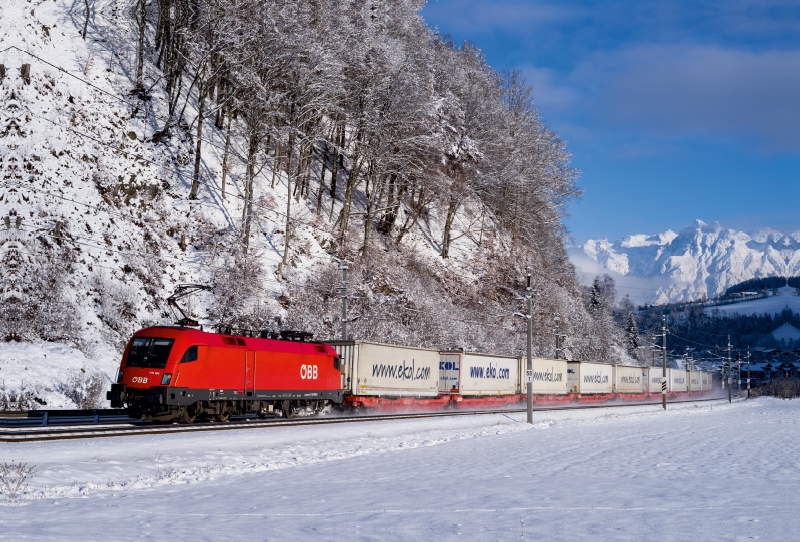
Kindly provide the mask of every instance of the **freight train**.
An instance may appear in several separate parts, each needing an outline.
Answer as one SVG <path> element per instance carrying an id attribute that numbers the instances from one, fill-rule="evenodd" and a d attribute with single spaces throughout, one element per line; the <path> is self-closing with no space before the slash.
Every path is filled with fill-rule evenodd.
<path id="1" fill-rule="evenodd" d="M 614 399 L 641 400 L 662 395 L 662 369 L 535 358 L 532 372 L 527 372 L 526 357 L 508 357 L 458 351 L 441 351 L 360 341 L 313 342 L 305 333 L 288 333 L 277 339 L 266 334 L 244 336 L 227 333 L 210 333 L 187 327 L 149 327 L 134 334 L 124 352 L 116 381 L 107 394 L 113 408 L 126 407 L 133 418 L 191 423 L 199 418 L 226 421 L 233 415 L 248 414 L 285 416 L 314 415 L 337 409 L 365 409 L 394 410 L 499 407 L 525 402 L 528 377 L 532 384 L 535 403 L 602 402 Z M 712 373 L 667 369 L 667 390 L 670 397 L 702 395 L 713 391 Z"/>

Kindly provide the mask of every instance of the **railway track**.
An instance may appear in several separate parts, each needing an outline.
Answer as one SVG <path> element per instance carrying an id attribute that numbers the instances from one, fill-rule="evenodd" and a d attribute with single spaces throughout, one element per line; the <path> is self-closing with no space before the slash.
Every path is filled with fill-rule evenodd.
<path id="1" fill-rule="evenodd" d="M 160 424 L 138 420 L 122 420 L 118 415 L 113 421 L 99 420 L 99 416 L 91 411 L 83 417 L 91 417 L 96 421 L 70 425 L 26 426 L 19 425 L 15 427 L 7 425 L 8 418 L 0 418 L 0 422 L 7 422 L 0 430 L 0 442 L 14 443 L 116 437 L 122 436 L 168 434 L 235 430 L 261 428 L 316 425 L 430 418 L 450 416 L 492 415 L 527 412 L 524 408 L 518 409 L 475 410 L 455 410 L 413 413 L 389 414 L 356 414 L 287 419 L 283 418 L 233 418 L 227 423 L 213 422 L 196 423 L 191 425 L 169 424 Z M 635 403 L 613 403 L 566 406 L 542 406 L 532 408 L 536 412 L 643 406 L 660 406 L 662 402 L 637 402 Z M 712 402 L 724 402 L 724 398 L 673 401 L 669 404 Z"/>

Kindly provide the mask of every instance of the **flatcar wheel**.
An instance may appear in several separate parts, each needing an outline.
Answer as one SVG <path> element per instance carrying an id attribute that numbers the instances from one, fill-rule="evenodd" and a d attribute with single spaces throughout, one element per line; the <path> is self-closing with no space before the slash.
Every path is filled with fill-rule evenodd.
<path id="1" fill-rule="evenodd" d="M 217 415 L 217 420 L 221 422 L 225 422 L 229 421 L 231 414 L 231 407 L 228 402 L 224 402 L 220 404 L 219 411 Z"/>

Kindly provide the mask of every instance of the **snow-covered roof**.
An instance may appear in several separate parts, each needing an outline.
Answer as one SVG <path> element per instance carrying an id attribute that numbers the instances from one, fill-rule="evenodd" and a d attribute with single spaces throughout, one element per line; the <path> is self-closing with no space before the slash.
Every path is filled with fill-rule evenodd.
<path id="1" fill-rule="evenodd" d="M 788 322 L 784 323 L 784 324 L 773 331 L 772 332 L 773 337 L 777 340 L 783 340 L 790 341 L 800 340 L 800 330 L 795 327 Z"/>

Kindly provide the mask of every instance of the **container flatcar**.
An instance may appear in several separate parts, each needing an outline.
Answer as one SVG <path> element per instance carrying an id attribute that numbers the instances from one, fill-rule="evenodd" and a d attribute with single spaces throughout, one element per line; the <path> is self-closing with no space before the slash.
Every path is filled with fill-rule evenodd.
<path id="1" fill-rule="evenodd" d="M 711 373 L 703 371 L 701 374 L 701 387 L 702 391 L 712 391 L 712 386 L 713 379 Z"/>
<path id="2" fill-rule="evenodd" d="M 693 392 L 697 392 L 702 391 L 702 377 L 700 371 L 687 371 L 688 391 Z"/>
<path id="3" fill-rule="evenodd" d="M 668 369 L 668 376 L 669 380 L 668 391 L 678 393 L 688 392 L 688 382 L 687 371 L 682 369 Z"/>
<path id="4" fill-rule="evenodd" d="M 668 372 L 666 379 L 663 375 L 663 369 L 659 367 L 651 367 L 649 370 L 648 389 L 649 393 L 654 395 L 662 393 L 662 383 L 670 377 Z"/>
<path id="5" fill-rule="evenodd" d="M 565 360 L 541 358 L 532 358 L 532 394 L 539 396 L 564 396 L 569 393 L 568 384 L 568 362 Z M 526 393 L 527 389 L 527 384 L 524 379 L 525 372 L 527 369 L 527 357 L 520 357 L 520 373 L 521 377 L 520 386 L 521 393 Z M 537 400 L 542 399 L 537 396 Z"/>
<path id="6" fill-rule="evenodd" d="M 642 367 L 636 366 L 615 365 L 613 370 L 614 376 L 614 390 L 616 393 L 631 394 L 641 394 L 646 392 L 646 373 Z"/>
<path id="7" fill-rule="evenodd" d="M 455 393 L 465 396 L 488 396 L 513 395 L 519 392 L 519 367 L 518 358 L 491 355 L 457 351 L 459 352 L 441 352 L 439 361 L 440 389 L 447 387 L 446 393 Z"/>
<path id="8" fill-rule="evenodd" d="M 584 362 L 571 362 L 568 364 L 569 376 L 569 385 L 573 392 L 583 395 L 610 394 L 613 392 L 613 366 L 608 364 L 603 364 Z"/>
<path id="9" fill-rule="evenodd" d="M 342 380 L 341 385 L 345 398 L 345 403 L 353 408 L 365 407 L 406 408 L 421 406 L 434 408 L 448 403 L 449 399 L 439 394 L 439 374 L 440 356 L 438 351 L 420 348 L 400 346 L 358 340 L 354 341 L 332 341 L 328 343 L 339 354 L 342 364 Z"/>

